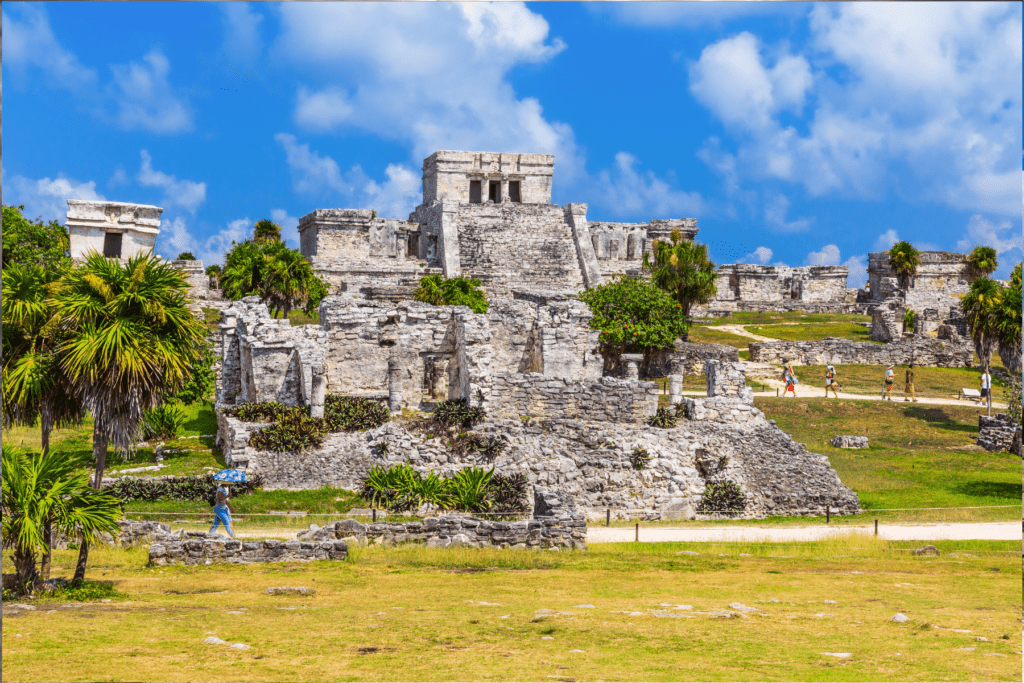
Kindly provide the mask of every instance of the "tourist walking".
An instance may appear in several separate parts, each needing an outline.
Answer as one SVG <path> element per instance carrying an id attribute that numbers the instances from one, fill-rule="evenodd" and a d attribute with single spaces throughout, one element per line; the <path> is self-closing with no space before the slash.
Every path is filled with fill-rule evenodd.
<path id="1" fill-rule="evenodd" d="M 836 368 L 831 363 L 827 367 L 825 377 L 825 398 L 828 398 L 828 394 L 830 387 L 837 399 L 838 397 L 837 387 L 839 386 L 838 382 L 835 378 L 837 374 Z"/>
<path id="2" fill-rule="evenodd" d="M 914 378 L 914 373 L 913 371 L 914 365 L 911 361 L 906 372 L 905 397 L 905 402 L 913 401 L 914 402 L 919 402 L 915 395 Z"/>
<path id="3" fill-rule="evenodd" d="M 981 399 L 988 399 L 991 391 L 991 377 L 988 372 L 983 372 L 980 379 L 981 387 Z"/>
<path id="4" fill-rule="evenodd" d="M 894 365 L 889 365 L 885 373 L 884 380 L 884 391 L 883 396 L 884 400 L 892 401 L 891 394 L 895 378 Z"/>
<path id="5" fill-rule="evenodd" d="M 223 524 L 231 537 L 234 538 L 231 517 L 231 510 L 228 502 L 230 495 L 229 484 L 226 482 L 221 482 L 215 493 L 215 504 L 214 509 L 215 519 L 213 525 L 210 530 L 210 533 L 214 533 L 219 524 Z"/>
<path id="6" fill-rule="evenodd" d="M 786 387 L 783 396 L 792 391 L 793 397 L 796 397 L 795 384 L 798 383 L 798 378 L 796 377 L 791 364 L 787 362 L 784 366 L 783 375 L 783 379 L 786 383 Z"/>

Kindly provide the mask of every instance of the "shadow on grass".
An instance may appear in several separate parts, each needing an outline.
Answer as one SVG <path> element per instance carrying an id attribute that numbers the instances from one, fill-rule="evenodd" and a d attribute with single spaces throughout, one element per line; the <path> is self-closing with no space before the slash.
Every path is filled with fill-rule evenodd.
<path id="1" fill-rule="evenodd" d="M 199 408 L 196 416 L 186 420 L 183 426 L 183 431 L 188 432 L 194 432 L 201 435 L 206 434 L 216 434 L 218 428 L 216 415 L 213 410 L 212 406 L 202 405 Z"/>
<path id="2" fill-rule="evenodd" d="M 978 431 L 978 426 L 970 424 L 964 424 L 951 417 L 944 408 L 938 407 L 910 406 L 905 409 L 907 416 L 916 419 L 923 421 L 934 427 L 948 431 L 973 433 Z"/>
<path id="3" fill-rule="evenodd" d="M 975 497 L 1005 499 L 1015 503 L 1021 500 L 1022 494 L 1022 485 L 1014 482 L 996 482 L 980 480 L 973 480 L 958 485 L 950 489 L 955 493 Z"/>

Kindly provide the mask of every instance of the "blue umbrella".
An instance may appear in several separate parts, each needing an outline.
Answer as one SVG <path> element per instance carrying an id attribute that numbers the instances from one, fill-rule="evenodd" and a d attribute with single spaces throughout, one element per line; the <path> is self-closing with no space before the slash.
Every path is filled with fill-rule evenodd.
<path id="1" fill-rule="evenodd" d="M 213 475 L 214 481 L 229 482 L 244 482 L 246 479 L 246 474 L 238 469 L 226 469 L 220 471 Z"/>

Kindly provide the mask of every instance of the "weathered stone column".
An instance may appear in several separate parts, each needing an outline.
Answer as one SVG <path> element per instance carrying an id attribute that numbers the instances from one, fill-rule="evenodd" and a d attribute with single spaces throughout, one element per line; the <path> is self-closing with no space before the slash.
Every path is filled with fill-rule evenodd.
<path id="1" fill-rule="evenodd" d="M 500 188 L 500 195 L 499 200 L 503 203 L 509 201 L 509 194 L 508 190 L 509 182 L 508 178 L 503 176 L 501 179 Z"/>
<path id="2" fill-rule="evenodd" d="M 400 361 L 397 357 L 393 356 L 388 360 L 388 377 L 389 409 L 394 413 L 400 413 L 402 409 L 402 365 Z"/>
<path id="3" fill-rule="evenodd" d="M 326 366 L 323 364 L 316 364 L 311 367 L 311 386 L 310 409 L 310 416 L 316 418 L 323 418 L 327 384 Z"/>
<path id="4" fill-rule="evenodd" d="M 674 405 L 682 401 L 683 381 L 683 375 L 679 374 L 669 374 L 669 400 L 671 405 Z"/>
<path id="5" fill-rule="evenodd" d="M 643 360 L 643 354 L 621 354 L 620 361 L 625 365 L 624 378 L 628 380 L 639 381 L 639 365 Z"/>

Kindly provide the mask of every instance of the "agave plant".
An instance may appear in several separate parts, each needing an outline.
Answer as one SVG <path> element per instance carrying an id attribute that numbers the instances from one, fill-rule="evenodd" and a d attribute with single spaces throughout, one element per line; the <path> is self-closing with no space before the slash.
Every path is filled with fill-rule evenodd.
<path id="1" fill-rule="evenodd" d="M 453 503 L 461 509 L 474 512 L 486 512 L 491 508 L 492 502 L 488 496 L 488 486 L 494 473 L 494 468 L 486 470 L 472 466 L 461 470 L 451 478 Z"/>

